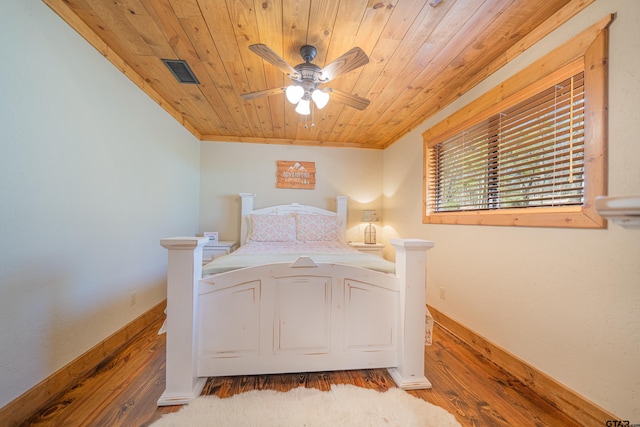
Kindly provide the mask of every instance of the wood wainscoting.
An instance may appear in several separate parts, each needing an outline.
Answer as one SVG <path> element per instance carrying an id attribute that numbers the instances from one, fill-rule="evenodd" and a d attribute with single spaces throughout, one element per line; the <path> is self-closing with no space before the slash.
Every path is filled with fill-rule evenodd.
<path id="1" fill-rule="evenodd" d="M 83 379 L 89 376 L 112 357 L 150 324 L 163 315 L 166 305 L 166 300 L 164 300 L 77 358 L 2 408 L 0 408 L 0 424 L 7 426 L 20 425 L 26 419 L 76 385 Z"/>
<path id="2" fill-rule="evenodd" d="M 437 324 L 457 337 L 481 356 L 506 371 L 528 387 L 535 393 L 572 419 L 584 426 L 604 426 L 608 420 L 618 419 L 619 418 L 540 371 L 498 346 L 487 340 L 461 324 L 443 314 L 433 307 L 428 306 L 429 310 Z"/>

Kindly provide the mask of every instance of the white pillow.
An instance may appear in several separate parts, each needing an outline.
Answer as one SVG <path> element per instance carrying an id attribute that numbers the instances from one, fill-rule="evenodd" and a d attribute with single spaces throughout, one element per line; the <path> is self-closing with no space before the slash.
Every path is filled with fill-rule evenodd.
<path id="1" fill-rule="evenodd" d="M 296 216 L 296 236 L 299 241 L 307 242 L 310 241 L 339 241 L 337 217 L 333 216 L 312 214 L 300 214 Z"/>
<path id="2" fill-rule="evenodd" d="M 251 223 L 249 236 L 249 240 L 259 242 L 275 242 L 296 241 L 296 225 L 295 218 L 292 214 L 286 215 L 257 215 L 251 214 Z"/>

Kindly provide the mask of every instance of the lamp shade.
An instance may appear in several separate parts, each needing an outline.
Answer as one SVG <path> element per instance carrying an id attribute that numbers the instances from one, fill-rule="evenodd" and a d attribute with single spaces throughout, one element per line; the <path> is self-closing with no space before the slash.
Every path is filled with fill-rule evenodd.
<path id="1" fill-rule="evenodd" d="M 297 104 L 301 99 L 304 95 L 304 90 L 301 86 L 295 85 L 291 85 L 289 86 L 288 86 L 285 92 L 287 99 L 293 104 Z"/>
<path id="2" fill-rule="evenodd" d="M 375 210 L 364 210 L 362 215 L 361 222 L 377 222 L 379 219 Z"/>
<path id="3" fill-rule="evenodd" d="M 296 107 L 295 111 L 302 115 L 309 115 L 310 113 L 310 102 L 309 100 L 301 99 L 298 103 L 297 107 Z"/>
<path id="4" fill-rule="evenodd" d="M 327 104 L 329 100 L 330 94 L 321 90 L 315 89 L 312 94 L 312 98 L 317 108 L 320 109 L 324 108 Z"/>

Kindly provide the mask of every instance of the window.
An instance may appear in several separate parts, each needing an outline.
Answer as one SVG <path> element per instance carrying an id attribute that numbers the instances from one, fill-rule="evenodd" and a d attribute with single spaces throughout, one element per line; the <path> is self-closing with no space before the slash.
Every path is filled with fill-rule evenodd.
<path id="1" fill-rule="evenodd" d="M 431 204 L 435 212 L 533 207 L 582 205 L 584 188 L 584 100 L 583 71 L 550 87 L 522 102 L 502 111 L 446 140 L 433 146 L 430 152 L 430 158 L 434 189 Z"/>
<path id="2" fill-rule="evenodd" d="M 425 147 L 424 202 L 423 223 L 545 226 L 599 228 L 607 224 L 593 209 L 595 197 L 606 192 L 606 68 L 607 36 L 605 28 L 600 31 L 588 31 L 558 49 L 423 134 Z M 587 37 L 593 38 L 587 49 L 577 53 Z M 548 66 L 554 63 L 559 64 L 549 73 Z"/>

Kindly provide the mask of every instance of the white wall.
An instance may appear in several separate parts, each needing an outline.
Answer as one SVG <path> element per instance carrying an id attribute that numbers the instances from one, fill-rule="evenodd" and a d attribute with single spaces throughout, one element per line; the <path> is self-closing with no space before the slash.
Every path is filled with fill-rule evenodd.
<path id="1" fill-rule="evenodd" d="M 167 253 L 158 243 L 163 236 L 197 233 L 199 185 L 199 143 L 40 1 L 4 0 L 0 3 L 0 225 L 2 240 L 0 247 L 0 408 L 164 299 Z M 137 304 L 130 306 L 130 292 L 137 292 Z"/>
<path id="2" fill-rule="evenodd" d="M 609 13 L 618 12 L 610 30 L 609 195 L 640 194 L 640 121 L 637 116 L 640 108 L 640 3 L 635 0 L 597 0 L 594 4 L 528 51 L 489 78 L 461 99 L 386 150 L 384 157 L 384 193 L 385 239 L 399 235 L 429 239 L 435 241 L 435 248 L 429 252 L 427 301 L 434 307 L 623 419 L 640 423 L 640 231 L 627 230 L 611 223 L 607 230 L 591 230 L 445 225 L 422 225 L 421 220 L 422 196 L 422 142 L 421 133 Z M 446 300 L 439 299 L 439 287 L 445 288 Z"/>
<path id="3" fill-rule="evenodd" d="M 202 142 L 201 159 L 200 231 L 218 231 L 220 240 L 239 240 L 240 230 L 240 207 L 238 192 L 256 193 L 255 208 L 294 202 L 335 210 L 335 197 L 339 195 L 349 195 L 347 240 L 362 241 L 364 229 L 359 222 L 363 209 L 380 209 L 382 205 L 382 151 L 344 148 L 326 148 L 276 145 Z M 276 189 L 276 162 L 279 160 L 316 162 L 316 189 Z"/>

